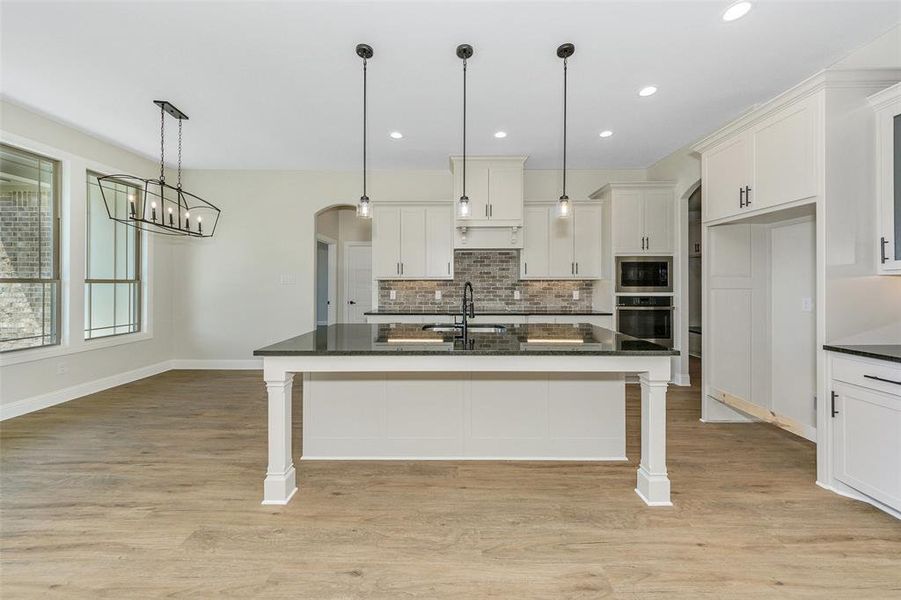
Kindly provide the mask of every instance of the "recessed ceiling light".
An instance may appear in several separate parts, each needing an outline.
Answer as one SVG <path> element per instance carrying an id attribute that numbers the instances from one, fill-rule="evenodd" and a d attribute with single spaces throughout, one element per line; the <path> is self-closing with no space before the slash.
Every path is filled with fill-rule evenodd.
<path id="1" fill-rule="evenodd" d="M 655 94 L 658 90 L 657 86 L 650 85 L 642 88 L 639 92 L 639 96 L 643 97 L 647 97 Z"/>
<path id="2" fill-rule="evenodd" d="M 727 22 L 734 21 L 746 15 L 752 7 L 751 1 L 740 1 L 731 5 L 722 15 L 722 19 Z"/>
<path id="3" fill-rule="evenodd" d="M 504 131 L 498 131 L 494 133 L 494 137 L 499 139 L 507 137 L 507 133 Z"/>
<path id="4" fill-rule="evenodd" d="M 404 137 L 402 133 L 397 131 L 394 131 L 389 134 L 392 139 L 401 139 Z"/>
<path id="5" fill-rule="evenodd" d="M 613 135 L 613 132 L 609 130 L 605 130 L 600 132 L 600 134 L 599 134 L 601 138 L 607 138 Z"/>

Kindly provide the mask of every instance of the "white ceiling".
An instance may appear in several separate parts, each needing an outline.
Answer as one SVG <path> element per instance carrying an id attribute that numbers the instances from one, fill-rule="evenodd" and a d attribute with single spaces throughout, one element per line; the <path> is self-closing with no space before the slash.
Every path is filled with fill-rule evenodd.
<path id="1" fill-rule="evenodd" d="M 575 42 L 576 54 L 570 59 L 569 166 L 575 168 L 645 167 L 872 40 L 901 20 L 901 3 L 894 1 L 758 1 L 747 17 L 727 24 L 719 17 L 730 1 L 552 2 L 138 2 L 92 3 L 2 2 L 2 94 L 9 99 L 149 156 L 158 155 L 158 115 L 152 99 L 168 99 L 191 116 L 185 127 L 185 166 L 191 168 L 301 169 L 354 169 L 360 165 L 361 111 L 361 62 L 354 52 L 356 42 L 369 42 L 376 52 L 370 64 L 370 165 L 375 168 L 447 168 L 447 155 L 461 152 L 461 62 L 453 55 L 457 43 L 470 42 L 476 50 L 469 67 L 469 153 L 474 154 L 529 154 L 528 168 L 558 168 L 562 146 L 562 63 L 554 54 L 558 43 Z M 639 99 L 637 90 L 648 83 L 660 86 L 657 95 Z M 403 131 L 404 140 L 389 140 L 391 130 Z M 598 138 L 604 128 L 616 132 L 610 139 Z M 492 137 L 499 128 L 509 133 L 505 140 Z"/>

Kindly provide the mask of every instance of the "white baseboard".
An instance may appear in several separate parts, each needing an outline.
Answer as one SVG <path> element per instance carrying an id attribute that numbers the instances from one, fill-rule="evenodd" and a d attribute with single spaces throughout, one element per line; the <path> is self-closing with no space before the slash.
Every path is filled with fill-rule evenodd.
<path id="1" fill-rule="evenodd" d="M 168 371 L 172 368 L 172 361 L 168 360 L 130 371 L 91 381 L 37 396 L 20 400 L 4 405 L 0 405 L 0 420 L 5 420 L 69 401 L 81 397 Z"/>
<path id="2" fill-rule="evenodd" d="M 678 386 L 689 386 L 691 385 L 690 381 L 690 377 L 688 373 L 678 373 L 674 375 L 672 383 Z"/>
<path id="3" fill-rule="evenodd" d="M 263 366 L 263 359 L 172 359 L 172 369 L 185 370 L 262 370 Z"/>

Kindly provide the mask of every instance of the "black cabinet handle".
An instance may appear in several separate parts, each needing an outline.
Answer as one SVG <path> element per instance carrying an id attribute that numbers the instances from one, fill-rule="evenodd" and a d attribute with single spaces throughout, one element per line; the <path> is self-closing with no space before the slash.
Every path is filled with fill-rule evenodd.
<path id="1" fill-rule="evenodd" d="M 885 249 L 886 245 L 887 245 L 888 241 L 885 237 L 880 237 L 880 256 L 881 264 L 884 264 L 887 260 Z"/>
<path id="2" fill-rule="evenodd" d="M 745 206 L 744 201 L 744 188 L 740 188 L 739 192 L 740 208 L 742 208 Z"/>
<path id="3" fill-rule="evenodd" d="M 837 395 L 833 390 L 831 393 L 831 414 L 832 418 L 836 418 L 835 417 L 838 413 L 835 408 L 835 400 L 837 396 Z"/>
<path id="4" fill-rule="evenodd" d="M 901 381 L 898 381 L 871 375 L 864 375 L 864 378 L 870 379 L 882 382 L 889 383 L 897 385 L 901 385 Z"/>
<path id="5" fill-rule="evenodd" d="M 750 198 L 750 193 L 751 189 L 750 186 L 745 186 L 745 207 L 749 207 L 751 203 Z"/>

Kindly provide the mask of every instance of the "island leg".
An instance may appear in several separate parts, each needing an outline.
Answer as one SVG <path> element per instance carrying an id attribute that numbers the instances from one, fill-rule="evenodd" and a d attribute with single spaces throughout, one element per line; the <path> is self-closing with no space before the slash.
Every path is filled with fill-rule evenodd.
<path id="1" fill-rule="evenodd" d="M 652 373 L 641 373 L 639 377 L 641 390 L 641 455 L 637 478 L 636 492 L 648 506 L 671 506 L 670 493 L 670 481 L 667 474 L 666 463 L 666 393 L 668 381 L 652 378 Z"/>
<path id="2" fill-rule="evenodd" d="M 268 467 L 264 485 L 264 505 L 283 505 L 288 503 L 296 491 L 296 478 L 292 455 L 292 399 L 293 373 L 283 373 L 273 374 L 266 372 L 266 383 L 268 394 Z"/>

